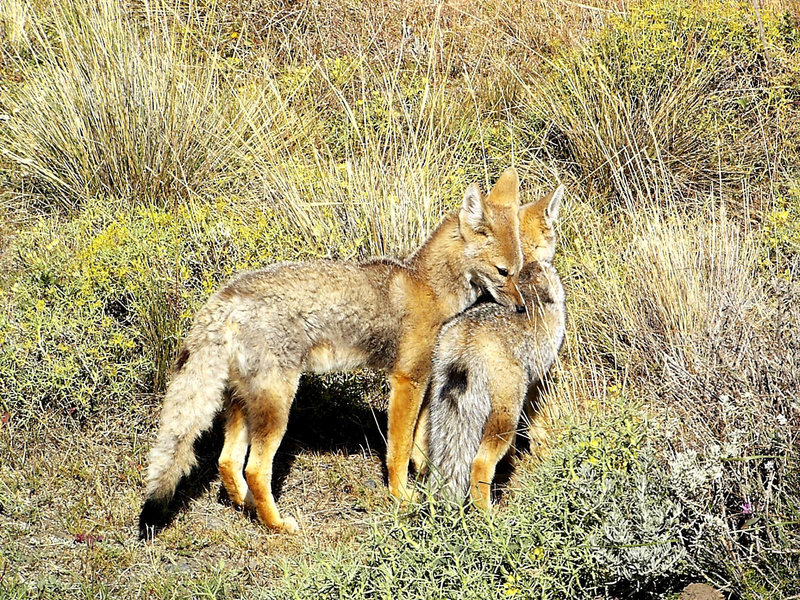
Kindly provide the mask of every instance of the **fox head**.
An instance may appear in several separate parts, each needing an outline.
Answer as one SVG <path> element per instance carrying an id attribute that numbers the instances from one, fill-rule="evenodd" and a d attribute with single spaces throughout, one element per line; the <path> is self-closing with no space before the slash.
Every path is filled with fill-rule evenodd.
<path id="1" fill-rule="evenodd" d="M 525 205 L 519 210 L 520 238 L 524 260 L 526 264 L 533 261 L 541 261 L 552 263 L 555 251 L 556 236 L 555 229 L 561 203 L 565 189 L 563 185 L 559 185 L 554 191 L 538 200 Z"/>
<path id="2" fill-rule="evenodd" d="M 525 263 L 521 271 L 519 279 L 520 283 L 520 289 L 524 297 L 534 304 L 540 305 L 554 302 L 552 291 L 552 267 L 548 267 L 546 262 L 542 262 L 535 260 Z"/>
<path id="3" fill-rule="evenodd" d="M 459 218 L 459 231 L 465 242 L 465 255 L 468 275 L 471 281 L 489 293 L 498 303 L 524 311 L 524 302 L 518 289 L 518 275 L 523 263 L 519 234 L 519 179 L 516 171 L 513 167 L 506 170 L 498 180 L 488 195 L 483 196 L 477 184 L 473 184 L 466 190 Z"/>

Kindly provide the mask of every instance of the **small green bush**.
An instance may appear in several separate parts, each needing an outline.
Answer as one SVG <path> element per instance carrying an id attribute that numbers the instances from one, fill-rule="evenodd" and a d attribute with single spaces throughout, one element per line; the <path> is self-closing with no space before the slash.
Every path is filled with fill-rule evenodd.
<path id="1" fill-rule="evenodd" d="M 549 458 L 539 467 L 524 466 L 519 488 L 509 492 L 509 501 L 490 518 L 476 511 L 465 511 L 429 500 L 410 515 L 396 515 L 389 522 L 375 527 L 359 551 L 314 557 L 314 568 L 303 569 L 299 578 L 294 565 L 287 567 L 287 578 L 277 597 L 284 598 L 535 598 L 595 598 L 606 593 L 626 597 L 668 592 L 696 572 L 692 555 L 695 546 L 712 538 L 718 531 L 705 525 L 711 516 L 694 512 L 682 502 L 667 465 L 657 459 L 655 451 L 660 430 L 645 413 L 618 399 L 613 410 L 580 423 L 570 420 Z"/>
<path id="2" fill-rule="evenodd" d="M 775 206 L 763 213 L 763 226 L 760 233 L 760 239 L 762 251 L 761 264 L 766 273 L 776 274 L 787 280 L 792 280 L 800 270 L 800 183 L 793 182 L 786 195 L 778 198 Z"/>
<path id="3" fill-rule="evenodd" d="M 14 243 L 12 272 L 0 290 L 0 396 L 5 410 L 26 412 L 48 407 L 83 413 L 103 404 L 126 404 L 141 393 L 162 391 L 175 348 L 197 308 L 217 287 L 236 272 L 302 254 L 303 245 L 274 213 L 256 208 L 246 209 L 221 200 L 213 204 L 189 203 L 173 211 L 93 199 L 76 217 L 63 223 L 51 218 L 42 218 L 30 231 L 21 233 Z"/>
<path id="4" fill-rule="evenodd" d="M 583 418 L 568 416 L 550 454 L 539 466 L 529 461 L 519 463 L 515 487 L 506 491 L 505 501 L 489 516 L 429 498 L 406 515 L 396 512 L 385 522 L 375 523 L 360 547 L 316 553 L 306 561 L 286 562 L 283 582 L 263 595 L 268 598 L 326 599 L 395 598 L 421 599 L 448 598 L 530 598 L 669 597 L 690 581 L 707 581 L 722 589 L 751 590 L 790 595 L 800 582 L 792 572 L 793 559 L 781 551 L 800 541 L 796 498 L 798 467 L 772 466 L 794 482 L 772 491 L 771 504 L 753 498 L 752 504 L 732 505 L 727 482 L 739 473 L 737 464 L 759 459 L 740 455 L 742 448 L 713 446 L 705 452 L 673 449 L 674 424 L 641 408 L 620 385 L 613 385 Z"/>

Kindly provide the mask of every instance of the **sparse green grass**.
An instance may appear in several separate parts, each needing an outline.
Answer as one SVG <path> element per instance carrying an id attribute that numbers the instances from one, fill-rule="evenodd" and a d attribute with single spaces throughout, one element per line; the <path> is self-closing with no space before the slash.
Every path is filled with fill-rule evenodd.
<path id="1" fill-rule="evenodd" d="M 798 141 L 800 66 L 797 17 L 783 3 L 638 1 L 633 3 L 465 2 L 451 3 L 266 0 L 250 10 L 235 2 L 51 2 L 0 1 L 0 399 L 0 597 L 292 598 L 539 598 L 673 596 L 687 581 L 708 581 L 736 598 L 791 598 L 800 594 L 800 470 L 798 466 L 800 347 Z M 520 170 L 526 199 L 563 181 L 569 189 L 556 261 L 568 294 L 568 335 L 544 417 L 553 452 L 540 464 L 530 456 L 518 461 L 492 518 L 424 502 L 399 512 L 382 484 L 384 380 L 372 374 L 305 379 L 280 458 L 281 508 L 301 522 L 300 537 L 275 536 L 223 502 L 211 467 L 174 524 L 149 546 L 133 538 L 146 459 L 169 366 L 194 311 L 218 285 L 237 271 L 297 258 L 405 255 L 422 240 L 473 179 L 486 185 L 511 162 Z"/>

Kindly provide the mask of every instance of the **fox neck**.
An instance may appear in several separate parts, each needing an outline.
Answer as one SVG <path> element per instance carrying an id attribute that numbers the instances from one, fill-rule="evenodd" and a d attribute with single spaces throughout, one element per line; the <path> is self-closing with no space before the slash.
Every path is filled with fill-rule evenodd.
<path id="1" fill-rule="evenodd" d="M 453 213 L 445 219 L 420 248 L 409 258 L 407 265 L 415 279 L 426 284 L 441 309 L 449 316 L 460 312 L 475 302 L 479 294 L 479 288 L 473 283 L 467 270 L 464 256 L 465 243 L 459 230 L 458 213 Z"/>

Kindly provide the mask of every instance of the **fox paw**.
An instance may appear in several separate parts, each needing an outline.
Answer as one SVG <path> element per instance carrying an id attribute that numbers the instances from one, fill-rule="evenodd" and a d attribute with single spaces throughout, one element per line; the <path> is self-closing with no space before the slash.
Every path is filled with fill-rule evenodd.
<path id="1" fill-rule="evenodd" d="M 399 501 L 402 502 L 409 498 L 409 492 L 408 488 L 406 484 L 392 484 L 390 481 L 389 487 L 389 491 L 392 496 Z"/>
<path id="2" fill-rule="evenodd" d="M 277 529 L 281 532 L 289 534 L 295 534 L 299 532 L 299 527 L 297 521 L 292 517 L 287 516 L 282 519 Z"/>

